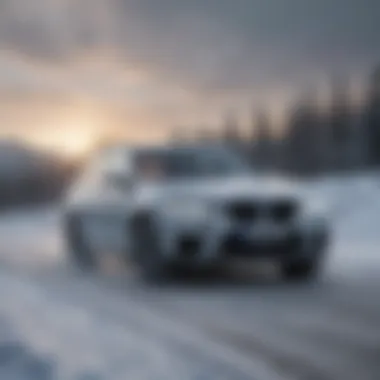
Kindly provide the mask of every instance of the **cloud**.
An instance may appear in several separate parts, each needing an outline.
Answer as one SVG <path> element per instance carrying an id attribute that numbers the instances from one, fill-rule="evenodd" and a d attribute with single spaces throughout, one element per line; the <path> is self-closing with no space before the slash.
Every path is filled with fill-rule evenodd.
<path id="1" fill-rule="evenodd" d="M 308 85 L 322 75 L 337 72 L 351 74 L 365 73 L 380 56 L 380 47 L 378 43 L 380 4 L 379 0 L 206 0 L 1 0 L 0 5 L 0 81 L 2 99 L 33 98 L 41 99 L 45 102 L 63 102 L 66 98 L 93 99 L 95 109 L 101 102 L 105 108 L 118 107 L 121 115 L 128 115 L 134 123 L 172 124 L 203 122 L 215 122 L 223 110 L 230 106 L 239 110 L 247 109 L 252 103 L 261 101 L 279 104 L 287 98 L 293 89 Z"/>
<path id="2" fill-rule="evenodd" d="M 271 85 L 301 79 L 317 72 L 326 71 L 341 66 L 348 70 L 360 68 L 376 59 L 380 52 L 377 40 L 380 30 L 377 16 L 380 12 L 380 3 L 376 0 L 323 0 L 315 1 L 293 0 L 207 0 L 107 0 L 30 0 L 26 3 L 22 0 L 6 0 L 1 6 L 0 13 L 1 37 L 3 44 L 44 59 L 68 59 L 82 51 L 107 49 L 116 53 L 130 63 L 146 67 L 168 78 L 205 89 L 229 89 Z"/>
<path id="3" fill-rule="evenodd" d="M 259 86 L 277 85 L 282 82 L 301 81 L 318 72 L 327 72 L 338 68 L 349 71 L 359 69 L 371 62 L 379 56 L 380 50 L 377 40 L 380 30 L 377 16 L 380 12 L 380 3 L 375 0 L 323 0 L 315 1 L 293 0 L 231 0 L 187 1 L 165 0 L 159 2 L 152 0 L 119 1 L 119 17 L 124 19 L 131 15 L 135 16 L 136 23 L 125 22 L 122 28 L 124 35 L 139 37 L 119 41 L 126 51 L 141 57 L 143 61 L 153 62 L 171 75 L 175 75 L 207 87 L 223 89 Z M 134 46 L 135 40 L 139 41 L 138 47 Z"/>

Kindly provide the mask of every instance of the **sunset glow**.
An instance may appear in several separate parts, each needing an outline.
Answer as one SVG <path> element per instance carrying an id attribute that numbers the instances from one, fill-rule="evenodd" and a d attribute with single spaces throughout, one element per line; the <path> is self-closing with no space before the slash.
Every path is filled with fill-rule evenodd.
<path id="1" fill-rule="evenodd" d="M 86 125 L 78 122 L 77 124 L 69 123 L 56 130 L 48 131 L 44 134 L 39 134 L 26 138 L 31 144 L 43 149 L 53 151 L 60 155 L 64 156 L 70 159 L 77 159 L 87 155 L 98 141 L 98 133 L 96 132 L 96 128 L 91 129 Z"/>
<path id="2" fill-rule="evenodd" d="M 162 0 L 160 7 L 154 0 L 136 1 L 97 0 L 80 2 L 64 0 L 59 1 L 29 0 L 27 8 L 24 0 L 6 1 L 0 13 L 1 36 L 0 59 L 0 132 L 3 136 L 11 135 L 48 149 L 72 157 L 84 154 L 105 135 L 112 138 L 121 135 L 131 141 L 160 140 L 167 130 L 177 126 L 189 129 L 190 134 L 201 126 L 211 129 L 221 128 L 225 114 L 232 108 L 244 130 L 251 129 L 252 114 L 262 108 L 268 112 L 276 125 L 281 125 L 287 110 L 315 82 L 317 87 L 332 73 L 343 73 L 360 84 L 365 83 L 368 68 L 374 64 L 374 45 L 378 32 L 362 26 L 371 25 L 375 13 L 363 4 L 359 13 L 352 7 L 344 7 L 348 20 L 358 19 L 357 37 L 351 38 L 350 24 L 346 22 L 340 7 L 334 2 L 292 5 L 283 9 L 278 21 L 278 7 L 271 1 L 264 2 L 239 0 L 235 2 L 222 1 L 223 6 L 214 7 L 213 2 L 183 2 L 176 0 Z M 302 22 L 312 9 L 315 16 L 310 24 Z M 325 43 L 336 38 L 345 49 L 336 49 L 334 44 Z M 325 23 L 324 33 L 316 33 L 315 28 Z"/>

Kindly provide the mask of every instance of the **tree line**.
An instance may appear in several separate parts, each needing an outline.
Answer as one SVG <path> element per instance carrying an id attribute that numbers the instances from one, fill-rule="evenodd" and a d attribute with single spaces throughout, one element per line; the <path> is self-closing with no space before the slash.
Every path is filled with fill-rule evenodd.
<path id="1" fill-rule="evenodd" d="M 340 79 L 332 81 L 329 99 L 322 107 L 315 96 L 311 93 L 304 95 L 288 113 L 283 126 L 280 131 L 276 131 L 268 112 L 262 111 L 257 113 L 249 129 L 248 135 L 242 133 L 242 127 L 232 114 L 227 117 L 218 132 L 205 128 L 198 129 L 191 139 L 196 141 L 221 142 L 242 150 L 252 162 L 253 167 L 260 169 L 274 169 L 302 175 L 309 175 L 356 170 L 380 166 L 380 66 L 370 75 L 363 97 L 359 103 L 354 103 L 351 99 L 351 95 L 347 80 Z M 190 139 L 184 130 L 176 129 L 171 137 L 175 142 Z"/>

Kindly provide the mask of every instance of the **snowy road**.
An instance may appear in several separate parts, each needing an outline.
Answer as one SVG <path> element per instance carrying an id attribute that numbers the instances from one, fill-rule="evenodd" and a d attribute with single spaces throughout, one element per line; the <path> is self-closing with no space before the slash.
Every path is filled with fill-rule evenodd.
<path id="1" fill-rule="evenodd" d="M 88 372 L 110 379 L 232 379 L 375 380 L 380 379 L 380 238 L 377 234 L 380 218 L 380 198 L 374 197 L 373 187 L 360 186 L 351 197 L 359 193 L 367 199 L 359 208 L 338 221 L 336 240 L 322 280 L 314 285 L 285 285 L 267 276 L 255 276 L 251 279 L 223 279 L 217 282 L 202 282 L 172 285 L 153 289 L 145 286 L 129 271 L 83 277 L 69 270 L 65 263 L 61 249 L 56 216 L 53 211 L 43 210 L 11 215 L 0 222 L 2 269 L 0 273 L 1 310 L 0 321 L 11 324 L 7 332 L 22 337 L 36 353 L 54 355 L 62 379 Z"/>

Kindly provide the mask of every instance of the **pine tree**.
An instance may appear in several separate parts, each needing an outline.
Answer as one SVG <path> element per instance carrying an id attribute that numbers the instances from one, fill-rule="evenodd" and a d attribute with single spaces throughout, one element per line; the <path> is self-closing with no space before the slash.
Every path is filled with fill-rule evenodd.
<path id="1" fill-rule="evenodd" d="M 349 97 L 349 92 L 347 86 L 347 81 L 343 78 L 335 78 L 332 83 L 332 99 L 329 120 L 329 127 L 331 142 L 330 140 L 334 168 L 341 169 L 348 167 L 350 158 L 349 156 L 350 152 L 350 147 L 352 135 L 352 114 Z"/>
<path id="2" fill-rule="evenodd" d="M 365 112 L 365 135 L 366 144 L 368 152 L 369 163 L 372 165 L 380 165 L 380 65 L 374 72 L 371 77 L 368 94 L 367 105 Z"/>
<path id="3" fill-rule="evenodd" d="M 309 174 L 320 170 L 321 166 L 320 143 L 321 139 L 320 116 L 315 104 L 314 97 L 310 96 L 305 96 L 303 102 L 293 110 L 289 119 L 285 139 L 287 167 L 291 170 L 303 174 Z"/>
<path id="4" fill-rule="evenodd" d="M 268 116 L 266 112 L 262 111 L 258 114 L 256 122 L 254 126 L 255 130 L 255 152 L 256 150 L 255 158 L 258 166 L 262 168 L 268 168 L 273 162 L 272 142 L 271 124 Z"/>
<path id="5" fill-rule="evenodd" d="M 197 140 L 202 142 L 211 143 L 215 141 L 215 137 L 213 133 L 209 128 L 205 127 L 198 129 L 197 138 Z"/>
<path id="6" fill-rule="evenodd" d="M 177 127 L 172 128 L 170 135 L 170 142 L 175 143 L 182 143 L 186 141 L 187 140 L 187 136 L 184 128 L 180 127 L 177 126 Z"/>
<path id="7" fill-rule="evenodd" d="M 234 114 L 230 113 L 225 117 L 223 128 L 223 138 L 224 142 L 232 146 L 236 146 L 237 145 L 241 142 L 241 138 L 239 130 L 239 125 L 237 120 Z"/>

